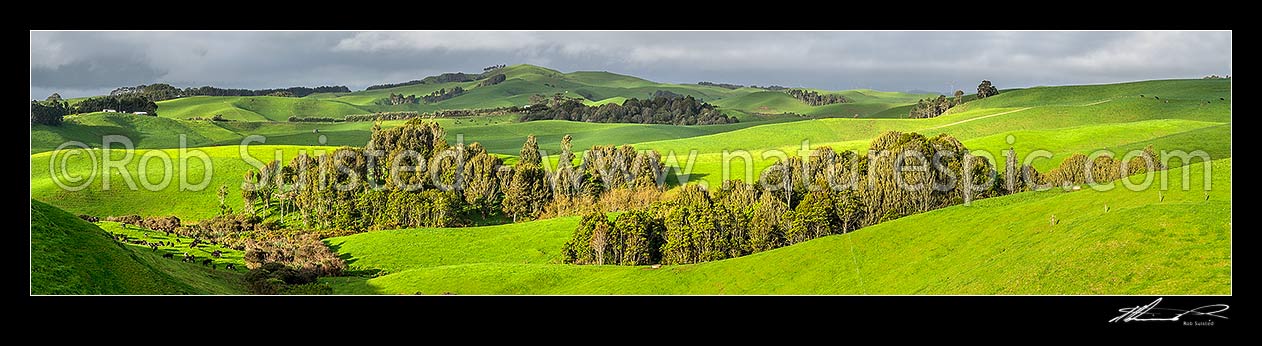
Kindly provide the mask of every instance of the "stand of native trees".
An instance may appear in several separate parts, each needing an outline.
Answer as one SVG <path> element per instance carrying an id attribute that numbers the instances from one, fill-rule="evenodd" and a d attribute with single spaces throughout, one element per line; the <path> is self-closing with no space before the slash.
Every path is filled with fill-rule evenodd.
<path id="1" fill-rule="evenodd" d="M 374 126 L 372 138 L 364 148 L 343 147 L 321 156 L 299 155 L 286 164 L 274 161 L 246 174 L 243 190 L 246 211 L 275 210 L 283 220 L 294 220 L 306 228 L 360 230 L 455 226 L 468 225 L 475 220 L 498 214 L 517 220 L 568 214 L 584 205 L 598 205 L 609 195 L 604 203 L 614 208 L 643 205 L 654 199 L 664 184 L 665 169 L 657 152 L 637 152 L 632 146 L 597 146 L 586 152 L 581 165 L 575 165 L 568 137 L 564 138 L 559 167 L 551 172 L 544 169 L 535 138 L 528 137 L 522 148 L 519 162 L 512 166 L 505 165 L 500 157 L 487 152 L 480 144 L 452 145 L 446 141 L 444 130 L 435 123 L 414 119 L 399 127 L 386 129 Z"/>
<path id="2" fill-rule="evenodd" d="M 585 215 L 563 250 L 566 263 L 639 265 L 694 263 L 741 256 L 857 229 L 896 218 L 985 198 L 1052 186 L 1087 183 L 1087 156 L 1079 154 L 1067 158 L 1061 166 L 1042 175 L 1009 153 L 1003 174 L 986 158 L 971 156 L 961 142 L 946 134 L 930 137 L 914 133 L 886 132 L 870 142 L 871 156 L 820 147 L 806 157 L 791 157 L 766 169 L 755 184 L 730 180 L 711 192 L 697 185 L 685 185 L 664 199 L 665 168 L 657 151 L 638 151 L 630 146 L 597 146 L 586 152 L 578 166 L 566 135 L 556 170 L 545 170 L 533 135 L 525 140 L 517 165 L 509 166 L 477 143 L 465 146 L 446 143 L 444 130 L 435 123 L 415 119 L 398 128 L 374 128 L 372 138 L 364 148 L 344 147 L 320 156 L 300 155 L 285 165 L 276 160 L 246 175 L 243 192 L 246 214 L 268 212 L 294 228 L 357 231 L 383 229 L 462 226 L 497 214 L 516 221 L 567 215 Z M 1121 162 L 1108 155 L 1094 158 L 1089 175 L 1099 183 L 1161 167 L 1152 147 L 1130 161 L 1123 173 Z M 611 221 L 606 215 L 608 211 L 623 211 Z M 914 151 L 921 155 L 899 154 Z"/>
<path id="3" fill-rule="evenodd" d="M 792 157 L 765 171 L 758 185 L 729 180 L 712 192 L 695 185 L 684 186 L 673 198 L 625 211 L 611 221 L 602 210 L 591 209 L 562 249 L 565 263 L 634 265 L 697 263 L 741 256 L 794 244 L 820 237 L 848 232 L 892 219 L 984 198 L 1055 186 L 1086 183 L 1089 171 L 1094 182 L 1109 182 L 1128 175 L 1163 169 L 1152 147 L 1130 161 L 1123 173 L 1120 161 L 1108 156 L 1098 156 L 1087 171 L 1087 155 L 1075 154 L 1046 174 L 1040 174 L 1029 165 L 1018 166 L 1015 155 L 1009 153 L 1005 173 L 1000 176 L 988 160 L 980 157 L 961 157 L 967 150 L 958 140 L 946 135 L 927 137 L 913 133 L 886 132 L 872 141 L 871 149 L 883 153 L 874 157 L 858 156 L 851 152 L 837 153 L 826 147 L 817 149 L 806 159 Z M 894 171 L 897 153 L 911 149 L 923 153 L 922 157 L 904 156 L 904 167 L 924 166 L 936 153 L 949 151 L 958 156 L 944 156 L 941 164 L 944 169 Z M 920 185 L 921 189 L 905 189 L 900 183 Z"/>

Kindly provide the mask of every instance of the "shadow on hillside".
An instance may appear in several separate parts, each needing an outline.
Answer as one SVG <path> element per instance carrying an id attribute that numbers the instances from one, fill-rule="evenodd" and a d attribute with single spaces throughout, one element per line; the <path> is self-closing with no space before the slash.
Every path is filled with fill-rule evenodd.
<path id="1" fill-rule="evenodd" d="M 369 278 L 376 277 L 384 274 L 382 270 L 378 269 L 350 269 L 354 267 L 354 263 L 359 260 L 350 253 L 343 253 L 341 250 L 341 244 L 332 244 L 326 243 L 326 245 L 344 261 L 348 269 L 343 271 L 343 276 L 355 276 Z"/>
<path id="2" fill-rule="evenodd" d="M 351 254 L 341 252 L 341 244 L 332 244 L 326 243 L 326 245 L 346 263 L 347 269 L 343 271 L 341 276 L 321 278 L 321 281 L 334 289 L 334 294 L 343 295 L 362 295 L 383 294 L 386 293 L 379 288 L 369 284 L 368 280 L 385 274 L 381 269 L 354 269 L 354 263 L 359 260 Z"/>
<path id="3" fill-rule="evenodd" d="M 665 180 L 665 184 L 670 187 L 682 185 L 678 182 L 682 181 L 690 183 L 694 183 L 710 174 L 706 173 L 676 174 L 675 167 L 667 167 L 667 172 Z"/>

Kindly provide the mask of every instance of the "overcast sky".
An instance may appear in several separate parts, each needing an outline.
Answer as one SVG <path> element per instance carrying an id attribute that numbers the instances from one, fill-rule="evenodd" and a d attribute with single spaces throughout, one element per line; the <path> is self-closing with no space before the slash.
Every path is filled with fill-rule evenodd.
<path id="1" fill-rule="evenodd" d="M 838 89 L 868 88 L 891 91 L 925 90 L 945 93 L 958 89 L 973 91 L 980 80 L 988 79 L 1001 88 L 1100 83 L 1169 78 L 1194 78 L 1231 72 L 1232 32 L 646 32 L 528 32 L 423 31 L 417 32 L 30 32 L 31 98 L 40 100 L 55 91 L 66 97 L 106 94 L 115 87 L 162 82 L 180 87 L 203 86 L 258 89 L 297 86 L 345 85 L 356 91 L 373 84 L 408 81 L 444 72 L 477 72 L 489 65 L 529 63 L 568 72 L 597 70 L 632 75 L 659 82 L 692 83 L 700 81 Z"/>

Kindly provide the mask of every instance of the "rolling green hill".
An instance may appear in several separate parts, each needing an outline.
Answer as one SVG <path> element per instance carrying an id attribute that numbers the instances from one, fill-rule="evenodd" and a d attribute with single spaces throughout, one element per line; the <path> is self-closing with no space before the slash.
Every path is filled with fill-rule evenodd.
<path id="1" fill-rule="evenodd" d="M 842 235 L 835 235 L 748 256 L 707 263 L 661 267 L 559 265 L 557 253 L 539 253 L 537 248 L 562 243 L 574 220 L 524 223 L 472 231 L 438 229 L 367 233 L 330 240 L 340 252 L 361 266 L 386 270 L 390 274 L 373 278 L 354 277 L 326 278 L 339 294 L 435 294 L 449 292 L 460 294 L 1231 294 L 1231 159 L 1215 161 L 1207 199 L 1201 180 L 1204 164 L 1191 165 L 1187 174 L 1194 184 L 1185 192 L 1176 184 L 1186 174 L 1178 169 L 1168 172 L 1171 189 L 1160 199 L 1156 188 L 1133 192 L 1120 186 L 1104 193 L 1096 190 L 1030 192 L 978 201 L 970 206 L 954 206 L 891 221 Z M 512 238 L 522 246 L 513 247 L 481 245 Z"/>
<path id="2" fill-rule="evenodd" d="M 804 139 L 813 147 L 825 145 L 841 150 L 864 150 L 869 140 L 884 131 L 920 132 L 928 135 L 951 134 L 972 149 L 984 149 L 996 155 L 1012 146 L 1021 157 L 1036 149 L 1050 150 L 1055 156 L 1032 163 L 1042 171 L 1055 166 L 1068 155 L 1106 148 L 1122 155 L 1124 149 L 1139 149 L 1152 143 L 1159 150 L 1207 151 L 1214 159 L 1231 157 L 1231 115 L 1229 102 L 1198 103 L 1179 99 L 1227 97 L 1228 80 L 1196 80 L 1192 81 L 1161 81 L 1071 88 L 1071 97 L 1057 87 L 1014 90 L 980 101 L 1003 105 L 997 108 L 972 107 L 930 119 L 785 119 L 717 125 L 689 126 L 590 123 L 559 121 L 510 122 L 511 115 L 493 119 L 438 119 L 452 143 L 460 134 L 466 143 L 479 141 L 493 153 L 515 156 L 527 134 L 535 134 L 543 151 L 557 153 L 562 135 L 572 134 L 577 151 L 598 144 L 634 144 L 637 149 L 655 149 L 665 155 L 673 151 L 683 167 L 691 150 L 697 153 L 689 178 L 717 186 L 724 178 L 724 150 L 749 150 L 755 174 L 778 159 L 762 155 L 774 148 L 796 155 Z M 267 135 L 266 145 L 251 145 L 253 157 L 271 157 L 272 149 L 282 148 L 284 162 L 290 160 L 300 147 L 319 146 L 318 136 L 326 136 L 326 146 L 361 145 L 368 140 L 370 123 L 339 123 L 335 124 L 189 121 L 136 116 L 95 114 L 75 116 L 54 135 L 33 129 L 32 151 L 48 150 L 61 138 L 82 138 L 85 142 L 100 134 L 139 134 L 141 147 L 175 147 L 179 133 L 186 133 L 192 145 L 233 145 L 249 134 Z M 73 212 L 100 215 L 175 215 L 194 221 L 214 214 L 217 203 L 213 191 L 220 184 L 234 185 L 249 166 L 240 161 L 235 145 L 201 148 L 214 161 L 215 181 L 205 191 L 180 191 L 176 183 L 159 192 L 123 190 L 99 191 L 102 178 L 98 176 L 92 188 L 77 192 L 63 191 L 50 181 L 48 151 L 31 155 L 32 196 Z M 1171 102 L 1116 96 L 1135 91 L 1136 85 L 1164 91 Z M 81 155 L 68 158 L 70 174 L 89 173 L 90 158 Z M 744 180 L 743 159 L 731 160 L 730 177 Z M 145 202 L 158 195 L 181 203 L 151 206 Z M 129 167 L 133 180 L 140 178 L 134 168 L 145 149 L 136 152 Z M 151 181 L 158 181 L 163 168 L 155 164 L 147 169 Z M 240 206 L 238 193 L 231 194 L 229 205 Z M 1066 98 L 1091 102 L 1063 105 Z M 1166 83 L 1187 86 L 1186 90 L 1170 87 Z M 177 159 L 177 150 L 162 150 Z M 198 160 L 191 160 L 192 168 L 201 167 Z M 111 171 L 114 182 L 122 177 Z M 402 123 L 385 122 L 386 128 Z M 1045 93 L 1050 101 L 1039 101 Z M 1013 145 L 1005 141 L 1012 134 Z"/>
<path id="3" fill-rule="evenodd" d="M 811 106 L 782 92 L 774 91 L 759 91 L 743 95 L 718 100 L 713 103 L 721 108 L 738 110 L 742 112 L 771 114 L 788 112 L 817 117 L 857 118 L 882 118 L 906 118 L 906 110 L 901 115 L 883 111 L 915 103 L 918 99 L 930 97 L 931 95 L 921 95 L 892 92 L 882 92 L 864 89 L 835 92 L 814 90 L 823 94 L 841 94 L 854 102 L 816 106 Z"/>
<path id="4" fill-rule="evenodd" d="M 537 66 L 523 64 L 506 67 L 500 70 L 506 77 L 505 82 L 489 86 L 479 86 L 479 81 L 408 85 L 391 88 L 340 93 L 320 93 L 301 98 L 258 96 L 196 96 L 158 102 L 160 116 L 183 119 L 221 114 L 228 119 L 243 121 L 283 121 L 290 116 L 337 117 L 383 111 L 411 111 L 428 112 L 447 109 L 471 109 L 527 105 L 531 95 L 561 93 L 571 97 L 579 97 L 594 105 L 634 98 L 646 99 L 660 90 L 691 96 L 721 105 L 733 115 L 743 118 L 745 114 L 793 112 L 821 116 L 850 116 L 857 113 L 866 116 L 888 108 L 913 103 L 924 95 L 866 90 L 852 90 L 837 92 L 852 99 L 857 103 L 812 107 L 778 92 L 770 92 L 752 88 L 728 89 L 713 86 L 659 83 L 635 77 L 602 71 L 581 71 L 565 73 Z M 432 104 L 400 105 L 379 105 L 375 102 L 394 94 L 423 96 L 440 89 L 451 89 L 459 86 L 467 91 L 462 95 Z M 779 95 L 784 99 L 764 100 Z"/>
<path id="5" fill-rule="evenodd" d="M 31 199 L 31 294 L 240 294 L 246 292 L 240 283 L 239 275 L 221 271 L 215 272 L 197 265 L 161 258 L 159 254 L 115 242 L 104 230 L 60 209 Z"/>
<path id="6" fill-rule="evenodd" d="M 265 96 L 195 96 L 157 102 L 159 117 L 186 119 L 193 117 L 208 118 L 218 114 L 227 119 L 239 121 L 285 121 L 291 116 L 307 117 L 320 116 L 336 117 L 345 115 L 370 113 L 370 111 L 333 99 L 300 98 Z"/>
<path id="7" fill-rule="evenodd" d="M 242 205 L 239 182 L 250 165 L 241 160 L 238 143 L 250 136 L 266 136 L 266 143 L 254 143 L 247 152 L 255 159 L 288 161 L 301 151 L 327 151 L 343 145 L 360 146 L 369 140 L 372 123 L 288 123 L 289 115 L 331 117 L 380 111 L 480 108 L 527 104 L 530 95 L 562 93 L 594 105 L 648 97 L 659 89 L 700 98 L 741 119 L 737 124 L 686 126 L 545 121 L 517 122 L 515 115 L 437 119 L 451 141 L 479 142 L 512 165 L 526 135 L 537 135 L 540 149 L 556 154 L 562 135 L 571 134 L 576 153 L 594 145 L 623 144 L 675 154 L 679 165 L 695 153 L 690 180 L 716 186 L 727 177 L 742 179 L 743 158 L 724 168 L 725 152 L 748 151 L 755 173 L 778 160 L 763 155 L 783 151 L 795 156 L 803 146 L 865 151 L 870 140 L 886 130 L 951 135 L 977 153 L 1014 149 L 1020 158 L 1039 149 L 1054 155 L 1031 163 L 1044 173 L 1072 154 L 1104 149 L 1118 153 L 1153 145 L 1159 150 L 1205 151 L 1213 158 L 1213 190 L 1129 191 L 1125 189 L 1033 192 L 989 199 L 903 218 L 852 232 L 730 260 L 659 268 L 561 265 L 559 251 L 579 220 L 572 217 L 484 227 L 376 231 L 326 240 L 361 275 L 323 279 L 339 293 L 592 294 L 1231 294 L 1231 80 L 1163 80 L 1110 84 L 1009 89 L 996 96 L 968 102 L 932 119 L 905 119 L 911 103 L 931 95 L 866 90 L 814 91 L 844 95 L 855 102 L 812 107 L 783 93 L 755 89 L 660 83 L 610 72 L 582 71 L 566 73 L 532 65 L 513 65 L 500 70 L 508 79 L 491 87 L 472 82 L 412 85 L 369 91 L 316 94 L 301 98 L 267 97 L 191 97 L 159 102 L 158 117 L 100 113 L 69 115 L 61 127 L 31 126 L 32 240 L 32 292 L 38 294 L 243 294 L 239 276 L 160 258 L 158 253 L 113 242 L 104 232 L 138 232 L 114 223 L 89 224 L 72 214 L 174 216 L 191 223 L 219 214 L 216 189 L 223 184 L 231 189 L 225 203 L 235 209 Z M 180 159 L 181 135 L 185 144 L 209 158 L 213 174 L 204 188 L 180 188 L 181 173 L 192 172 L 189 183 L 202 182 L 200 159 L 170 168 L 174 180 L 160 189 L 148 190 L 141 182 L 158 183 L 166 171 L 156 160 L 143 167 L 137 161 L 148 154 Z M 50 151 L 68 140 L 99 148 L 104 135 L 128 136 L 137 148 L 123 172 L 101 170 L 103 153 L 120 160 L 124 151 L 93 149 L 90 156 L 54 157 Z M 439 88 L 466 88 L 466 94 L 433 104 L 384 106 L 374 102 L 393 93 L 425 95 Z M 50 174 L 50 163 L 65 164 L 63 173 L 92 180 L 84 190 L 60 189 Z M 1183 176 L 1200 182 L 1200 163 L 1173 162 L 1168 180 L 1176 186 Z M 186 119 L 217 114 L 235 121 L 219 122 Z M 386 121 L 384 127 L 399 126 L 403 121 Z M 102 189 L 107 176 L 113 188 Z"/>

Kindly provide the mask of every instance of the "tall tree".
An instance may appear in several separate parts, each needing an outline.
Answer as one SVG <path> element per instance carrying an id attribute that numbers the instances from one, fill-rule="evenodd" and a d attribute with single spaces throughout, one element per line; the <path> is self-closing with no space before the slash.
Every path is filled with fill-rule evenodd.
<path id="1" fill-rule="evenodd" d="M 499 157 L 480 151 L 473 156 L 466 164 L 464 173 L 465 187 L 462 191 L 466 202 L 485 216 L 499 206 L 500 188 L 497 173 L 502 165 L 502 161 Z M 477 142 L 470 147 L 482 147 Z"/>
<path id="2" fill-rule="evenodd" d="M 520 218 L 533 218 L 541 211 L 547 200 L 551 198 L 550 190 L 545 183 L 546 173 L 539 165 L 525 164 L 519 164 L 513 168 L 513 176 L 504 191 L 504 198 L 502 203 L 503 211 L 507 214 L 512 216 L 515 223 Z"/>
<path id="3" fill-rule="evenodd" d="M 785 205 L 782 200 L 773 194 L 768 193 L 762 195 L 756 208 L 751 218 L 751 224 L 749 228 L 749 241 L 751 252 L 760 252 L 784 246 L 785 231 L 791 226 L 791 220 L 794 216 Z"/>
<path id="4" fill-rule="evenodd" d="M 998 89 L 992 85 L 992 83 L 988 80 L 984 80 L 978 85 L 977 95 L 978 99 L 980 99 L 992 96 L 999 94 Z"/>
<path id="5" fill-rule="evenodd" d="M 532 134 L 527 137 L 520 151 L 520 160 L 519 164 L 525 163 L 526 164 L 532 164 L 538 166 L 542 164 L 536 137 Z"/>

